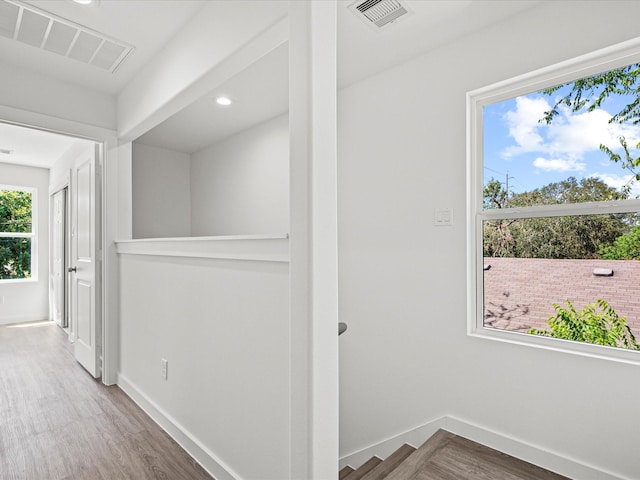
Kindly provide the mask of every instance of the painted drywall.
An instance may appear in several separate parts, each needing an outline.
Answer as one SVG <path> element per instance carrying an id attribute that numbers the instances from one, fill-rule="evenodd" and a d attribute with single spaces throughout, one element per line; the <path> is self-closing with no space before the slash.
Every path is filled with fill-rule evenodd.
<path id="1" fill-rule="evenodd" d="M 190 155 L 165 149 L 134 143 L 132 147 L 132 206 L 133 238 L 182 237 L 191 236 L 190 162 Z"/>
<path id="2" fill-rule="evenodd" d="M 238 134 L 192 155 L 191 172 L 191 227 L 193 236 L 254 234 L 272 234 L 287 233 L 289 228 L 289 142 L 288 115 L 282 115 Z"/>
<path id="3" fill-rule="evenodd" d="M 74 85 L 49 77 L 44 77 L 38 73 L 0 62 L 0 105 L 6 106 L 52 116 L 61 119 L 71 120 L 89 125 L 115 130 L 116 122 L 116 101 L 115 97 L 90 90 L 79 85 Z"/>
<path id="4" fill-rule="evenodd" d="M 5 324 L 29 321 L 44 320 L 49 318 L 49 257 L 48 253 L 49 245 L 49 199 L 48 195 L 49 179 L 49 171 L 45 169 L 0 163 L 0 183 L 4 185 L 37 188 L 37 269 L 37 279 L 23 282 L 0 282 L 0 297 L 4 298 L 0 305 L 0 324 Z"/>
<path id="5" fill-rule="evenodd" d="M 219 460 L 244 479 L 277 480 L 288 478 L 289 392 L 289 370 L 288 263 L 121 255 L 121 375 L 143 395 L 149 398 L 202 448 L 214 453 Z M 168 359 L 168 379 L 163 381 L 161 374 L 161 358 Z"/>
<path id="6" fill-rule="evenodd" d="M 208 2 L 163 50 L 131 81 L 118 97 L 118 129 L 120 136 L 132 139 L 141 135 L 207 92 L 216 85 L 208 85 L 194 93 L 192 88 L 213 70 L 219 67 L 247 43 L 287 16 L 288 2 L 283 0 L 270 1 L 250 0 L 239 2 L 232 0 L 221 0 L 214 2 Z M 226 80 L 239 70 L 235 70 L 217 80 Z M 262 51 L 253 56 L 254 61 L 266 52 Z M 267 48 L 272 48 L 282 42 L 278 40 L 270 47 L 267 42 Z"/>
<path id="7" fill-rule="evenodd" d="M 487 429 L 629 479 L 638 477 L 640 466 L 637 450 L 640 439 L 634 407 L 640 398 L 640 386 L 634 380 L 640 371 L 638 366 L 468 337 L 466 331 L 465 92 L 637 36 L 638 2 L 589 2 L 578 9 L 575 2 L 542 2 L 526 13 L 348 88 L 339 94 L 339 208 L 340 316 L 350 327 L 340 339 L 340 387 L 341 455 L 348 454 L 448 414 Z M 452 206 L 454 214 L 452 227 L 434 227 L 434 208 Z"/>

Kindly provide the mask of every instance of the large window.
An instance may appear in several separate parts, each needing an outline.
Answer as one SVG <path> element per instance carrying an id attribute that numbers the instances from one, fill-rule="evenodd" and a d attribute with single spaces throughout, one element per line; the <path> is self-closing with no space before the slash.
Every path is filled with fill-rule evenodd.
<path id="1" fill-rule="evenodd" d="M 562 65 L 473 92 L 468 94 L 469 262 L 469 317 L 470 333 L 491 338 L 640 361 L 640 173 L 640 49 L 634 51 L 591 55 Z"/>
<path id="2" fill-rule="evenodd" d="M 36 191 L 31 188 L 0 185 L 0 281 L 33 279 L 35 275 L 34 267 L 35 263 L 36 241 L 35 219 Z"/>

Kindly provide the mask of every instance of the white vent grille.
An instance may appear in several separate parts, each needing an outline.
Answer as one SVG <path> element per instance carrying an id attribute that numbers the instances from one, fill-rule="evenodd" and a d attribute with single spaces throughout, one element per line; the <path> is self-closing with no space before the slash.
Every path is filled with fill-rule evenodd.
<path id="1" fill-rule="evenodd" d="M 116 70 L 133 50 L 133 46 L 57 16 L 15 0 L 0 0 L 0 36 L 14 40 L 106 70 L 112 73 Z"/>
<path id="2" fill-rule="evenodd" d="M 401 17 L 407 16 L 412 12 L 398 0 L 358 0 L 348 7 L 357 17 L 367 24 L 377 29 L 381 29 L 389 26 L 397 21 Z"/>

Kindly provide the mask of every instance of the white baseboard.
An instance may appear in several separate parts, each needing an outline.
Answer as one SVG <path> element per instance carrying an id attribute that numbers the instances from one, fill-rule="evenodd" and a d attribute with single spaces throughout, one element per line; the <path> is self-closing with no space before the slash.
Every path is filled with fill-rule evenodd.
<path id="1" fill-rule="evenodd" d="M 0 319 L 0 325 L 20 324 L 21 323 L 36 322 L 47 321 L 48 319 L 44 317 L 39 319 L 32 316 L 2 316 Z"/>
<path id="2" fill-rule="evenodd" d="M 417 448 L 435 433 L 438 429 L 442 429 L 549 470 L 576 480 L 633 480 L 627 477 L 617 475 L 573 459 L 556 454 L 541 447 L 533 445 L 487 428 L 450 416 L 445 416 L 363 449 L 341 457 L 339 464 L 341 469 L 348 465 L 355 469 L 373 456 L 377 456 L 383 459 L 402 445 L 406 443 Z"/>
<path id="3" fill-rule="evenodd" d="M 354 468 L 358 467 L 374 456 L 384 459 L 405 443 L 417 448 L 421 445 L 439 429 L 444 428 L 444 417 L 441 417 L 425 424 L 382 441 L 378 443 L 341 457 L 339 463 L 340 470 L 346 466 Z"/>
<path id="4" fill-rule="evenodd" d="M 141 408 L 211 475 L 217 480 L 242 480 L 241 477 L 222 461 L 212 452 L 197 439 L 185 428 L 154 402 L 128 379 L 123 374 L 118 374 L 118 378 L 117 385 Z"/>

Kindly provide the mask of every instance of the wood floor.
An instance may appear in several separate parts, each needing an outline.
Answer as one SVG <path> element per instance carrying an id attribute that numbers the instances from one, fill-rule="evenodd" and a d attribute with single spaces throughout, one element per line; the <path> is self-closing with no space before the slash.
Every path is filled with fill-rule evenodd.
<path id="1" fill-rule="evenodd" d="M 213 479 L 117 387 L 106 387 L 91 377 L 76 363 L 65 334 L 59 327 L 47 322 L 12 326 L 0 326 L 0 479 L 5 480 L 140 480 L 152 479 L 173 480 L 188 480 Z"/>

